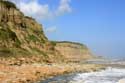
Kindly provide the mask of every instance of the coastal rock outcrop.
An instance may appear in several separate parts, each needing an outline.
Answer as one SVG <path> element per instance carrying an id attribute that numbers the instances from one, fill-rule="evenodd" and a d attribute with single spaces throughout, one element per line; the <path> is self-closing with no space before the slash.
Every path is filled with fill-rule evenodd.
<path id="1" fill-rule="evenodd" d="M 41 57 L 46 58 L 49 60 L 55 60 L 52 58 L 60 58 L 61 55 L 55 50 L 53 44 L 48 40 L 43 31 L 42 25 L 37 22 L 36 20 L 31 17 L 25 16 L 16 6 L 16 5 L 11 2 L 2 0 L 0 0 L 0 56 L 15 56 L 36 55 L 41 55 Z M 58 57 L 57 55 L 58 53 Z"/>
<path id="2" fill-rule="evenodd" d="M 87 47 L 87 46 L 84 45 L 79 43 L 71 42 L 63 41 L 61 42 L 56 42 L 56 44 L 55 49 L 59 51 L 65 58 L 67 61 L 76 61 L 77 62 L 78 61 L 85 60 L 89 59 L 93 57 L 90 51 Z"/>

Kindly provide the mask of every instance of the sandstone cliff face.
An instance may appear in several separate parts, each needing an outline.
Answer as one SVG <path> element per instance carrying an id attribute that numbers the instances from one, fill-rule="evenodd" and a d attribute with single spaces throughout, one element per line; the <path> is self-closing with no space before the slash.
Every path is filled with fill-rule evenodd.
<path id="1" fill-rule="evenodd" d="M 66 41 L 62 42 L 57 42 L 55 48 L 57 50 L 62 54 L 67 61 L 79 61 L 88 59 L 92 58 L 92 56 L 89 50 L 85 45 L 73 42 L 69 42 Z"/>
<path id="2" fill-rule="evenodd" d="M 44 34 L 42 27 L 42 25 L 38 24 L 33 18 L 24 16 L 24 14 L 17 9 L 15 5 L 13 3 L 6 1 L 0 1 L 0 55 L 3 55 L 3 53 L 15 55 L 32 54 L 32 55 L 36 54 L 40 55 L 39 54 L 46 56 L 51 55 L 56 55 L 56 51 L 54 50 L 54 46 L 49 42 L 47 38 Z"/>
<path id="3" fill-rule="evenodd" d="M 43 30 L 42 25 L 38 24 L 33 18 L 25 16 L 20 10 L 16 8 L 15 4 L 12 3 L 8 1 L 4 1 L 0 0 L 0 56 L 4 56 L 8 55 L 10 56 L 17 55 L 15 56 L 24 55 L 42 55 L 40 56 L 46 58 L 46 60 L 52 62 L 56 60 L 60 60 L 60 61 L 65 59 L 66 60 L 76 61 L 86 59 L 91 57 L 90 53 L 87 47 L 83 45 L 77 43 L 67 42 L 56 42 L 54 43 L 48 40 L 46 36 L 44 34 Z"/>

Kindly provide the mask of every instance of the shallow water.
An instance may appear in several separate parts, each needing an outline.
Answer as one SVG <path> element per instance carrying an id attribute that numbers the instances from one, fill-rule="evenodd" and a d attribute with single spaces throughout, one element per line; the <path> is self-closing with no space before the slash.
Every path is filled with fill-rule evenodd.
<path id="1" fill-rule="evenodd" d="M 125 69 L 123 68 L 112 68 L 110 67 L 105 70 L 99 71 L 101 72 L 97 72 L 83 73 L 72 74 L 70 75 L 58 76 L 51 79 L 46 80 L 46 81 L 40 83 L 119 83 L 117 82 L 121 79 L 124 79 L 125 77 Z"/>

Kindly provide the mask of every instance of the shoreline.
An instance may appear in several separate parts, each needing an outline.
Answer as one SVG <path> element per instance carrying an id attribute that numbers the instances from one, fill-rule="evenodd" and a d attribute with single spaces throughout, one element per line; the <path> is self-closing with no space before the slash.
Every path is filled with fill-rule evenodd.
<path id="1" fill-rule="evenodd" d="M 46 64 L 42 64 L 34 63 L 32 64 L 22 64 L 21 66 L 13 65 L 8 65 L 0 64 L 0 82 L 3 83 L 34 83 L 46 80 L 47 79 L 60 75 L 69 74 L 69 73 L 82 72 L 90 72 L 102 70 L 105 68 L 103 65 L 92 64 L 88 64 L 72 63 L 60 63 Z"/>

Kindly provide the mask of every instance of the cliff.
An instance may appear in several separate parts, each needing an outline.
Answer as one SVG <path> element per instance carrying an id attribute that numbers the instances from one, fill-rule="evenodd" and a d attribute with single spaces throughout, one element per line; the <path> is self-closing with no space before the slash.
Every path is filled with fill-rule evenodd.
<path id="1" fill-rule="evenodd" d="M 84 45 L 79 43 L 73 42 L 63 41 L 61 42 L 56 42 L 55 49 L 59 51 L 64 57 L 67 61 L 72 61 L 70 62 L 74 61 L 72 62 L 76 61 L 75 62 L 83 60 L 87 60 L 88 59 L 93 58 L 93 57 L 90 51 L 87 47 L 87 46 Z"/>
<path id="2" fill-rule="evenodd" d="M 51 44 L 51 43 L 44 34 L 43 30 L 42 25 L 36 22 L 33 18 L 25 16 L 24 15 L 20 10 L 16 8 L 15 4 L 12 3 L 8 1 L 0 1 L 0 56 L 7 57 L 5 56 L 13 57 L 22 56 L 24 57 L 26 55 L 40 55 L 40 57 L 52 60 L 56 60 L 53 58 L 60 58 L 61 55 L 55 50 L 53 44 Z M 58 57 L 57 55 L 58 53 Z"/>
<path id="3" fill-rule="evenodd" d="M 1 0 L 0 3 L 0 56 L 5 57 L 7 56 L 12 57 L 26 56 L 26 55 L 30 57 L 29 55 L 38 55 L 42 58 L 41 61 L 44 57 L 44 60 L 49 62 L 62 61 L 65 59 L 70 60 L 77 60 L 86 59 L 91 57 L 90 53 L 87 47 L 83 45 L 77 43 L 67 42 L 56 42 L 56 44 L 48 40 L 43 31 L 42 25 L 36 22 L 33 18 L 25 16 L 20 10 L 16 8 L 15 4 L 12 3 L 8 1 L 5 1 Z"/>

